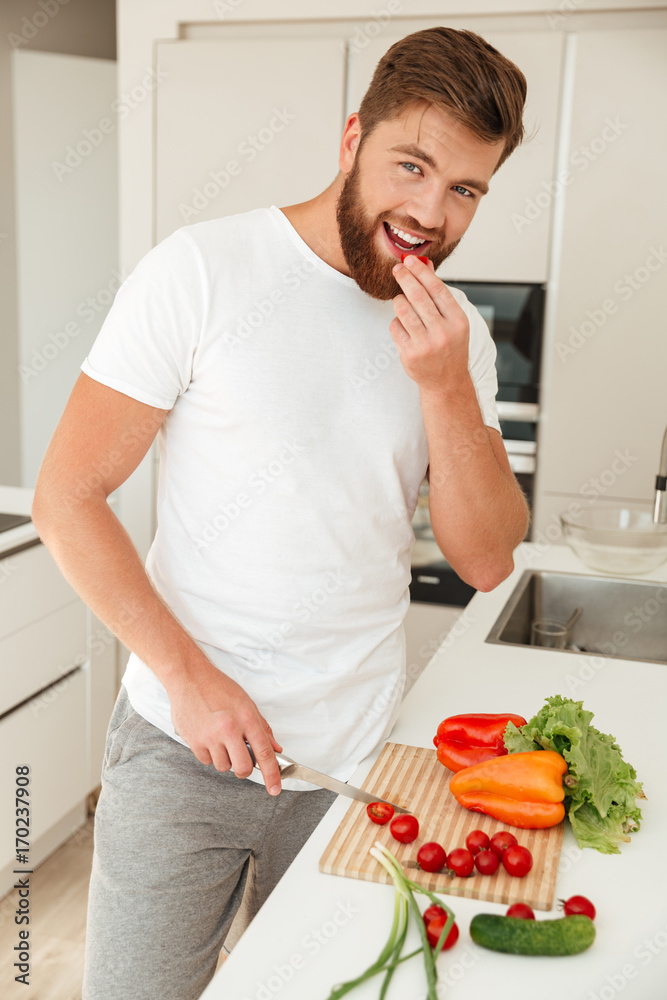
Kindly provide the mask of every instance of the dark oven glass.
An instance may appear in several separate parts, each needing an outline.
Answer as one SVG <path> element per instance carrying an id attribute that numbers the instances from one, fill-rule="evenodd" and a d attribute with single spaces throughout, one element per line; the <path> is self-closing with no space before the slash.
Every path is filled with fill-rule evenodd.
<path id="1" fill-rule="evenodd" d="M 471 303 L 475 305 L 488 325 L 497 349 L 498 401 L 537 403 L 539 396 L 539 381 L 545 296 L 545 286 L 540 284 L 465 282 L 446 282 L 463 291 Z"/>
<path id="2" fill-rule="evenodd" d="M 539 405 L 539 382 L 546 286 L 539 284 L 463 282 L 446 283 L 460 289 L 477 308 L 488 325 L 497 349 L 498 411 L 502 433 L 511 466 L 532 511 Z M 475 591 L 463 582 L 441 556 L 428 565 L 412 566 L 411 599 L 422 602 L 465 606 Z M 428 537 L 428 533 L 415 529 L 419 537 Z M 530 526 L 526 539 L 531 537 Z"/>

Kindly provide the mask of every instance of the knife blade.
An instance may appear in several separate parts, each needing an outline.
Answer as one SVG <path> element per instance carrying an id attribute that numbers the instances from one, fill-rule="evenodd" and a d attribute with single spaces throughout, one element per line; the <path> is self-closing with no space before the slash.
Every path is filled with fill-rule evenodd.
<path id="1" fill-rule="evenodd" d="M 409 810 L 392 802 L 342 781 L 298 763 L 282 753 L 276 753 L 276 757 L 280 770 L 281 778 L 295 778 L 303 780 L 345 796 L 367 803 L 382 802 L 391 806 L 396 813 L 409 814 Z M 247 748 L 255 768 L 260 769 L 250 746 L 246 741 Z"/>

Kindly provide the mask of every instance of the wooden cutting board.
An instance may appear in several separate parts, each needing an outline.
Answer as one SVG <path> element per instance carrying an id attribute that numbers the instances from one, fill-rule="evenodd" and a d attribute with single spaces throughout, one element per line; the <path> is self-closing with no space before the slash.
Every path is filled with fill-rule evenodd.
<path id="1" fill-rule="evenodd" d="M 552 909 L 564 822 L 545 830 L 523 830 L 509 826 L 483 814 L 466 810 L 458 804 L 448 788 L 452 773 L 438 761 L 435 749 L 420 748 L 390 742 L 385 745 L 361 788 L 411 810 L 420 822 L 419 836 L 412 844 L 402 844 L 394 839 L 388 825 L 381 826 L 373 823 L 366 814 L 366 805 L 358 800 L 353 802 L 320 859 L 319 868 L 322 872 L 390 884 L 392 878 L 368 851 L 379 839 L 398 859 L 411 879 L 431 891 L 502 903 L 524 902 L 536 909 L 547 910 Z M 466 878 L 423 872 L 415 862 L 420 845 L 433 840 L 439 842 L 447 853 L 458 847 L 465 847 L 466 834 L 479 828 L 490 836 L 500 830 L 508 830 L 533 854 L 532 870 L 522 878 L 510 876 L 502 866 L 491 876 L 478 873 Z"/>

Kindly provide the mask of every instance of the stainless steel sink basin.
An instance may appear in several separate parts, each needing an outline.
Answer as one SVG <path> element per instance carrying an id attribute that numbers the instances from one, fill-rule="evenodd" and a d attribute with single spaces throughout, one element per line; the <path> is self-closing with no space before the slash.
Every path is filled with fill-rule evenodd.
<path id="1" fill-rule="evenodd" d="M 553 617 L 567 620 L 578 605 L 584 612 L 573 627 L 568 648 L 550 651 L 568 654 L 590 654 L 615 658 L 655 662 L 667 664 L 667 584 L 656 582 L 552 572 L 527 570 L 522 576 L 486 639 L 486 642 L 522 646 L 530 646 L 531 621 L 538 618 Z"/>

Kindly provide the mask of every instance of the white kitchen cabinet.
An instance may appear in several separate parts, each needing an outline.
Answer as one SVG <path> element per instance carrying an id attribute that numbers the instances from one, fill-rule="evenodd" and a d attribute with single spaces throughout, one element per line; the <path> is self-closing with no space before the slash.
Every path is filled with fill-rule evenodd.
<path id="1" fill-rule="evenodd" d="M 229 40 L 180 41 L 157 44 L 157 67 L 160 84 L 157 93 L 156 170 L 157 241 L 181 226 L 274 204 L 282 206 L 313 197 L 332 182 L 337 172 L 338 152 L 343 119 L 344 55 L 338 38 L 282 38 L 258 37 Z"/>
<path id="2" fill-rule="evenodd" d="M 75 592 L 64 578 L 44 545 L 37 543 L 20 551 L 3 554 L 3 564 L 5 568 L 5 577 L 0 595 L 0 639 L 79 599 Z"/>
<path id="3" fill-rule="evenodd" d="M 29 857 L 33 866 L 45 857 L 40 841 L 56 825 L 74 811 L 85 800 L 85 749 L 86 684 L 84 668 L 78 669 L 0 720 L 0 794 L 3 806 L 0 812 L 0 895 L 8 890 L 15 878 L 11 873 L 16 854 L 15 845 L 16 813 L 14 799 L 17 766 L 28 766 L 30 770 L 29 799 L 30 811 Z M 65 828 L 63 839 L 71 835 L 76 827 Z"/>
<path id="4" fill-rule="evenodd" d="M 663 111 L 667 90 L 667 27 L 580 32 L 573 38 L 571 123 L 563 155 L 571 178 L 562 188 L 563 208 L 559 259 L 549 294 L 552 298 L 543 370 L 535 532 L 545 531 L 555 511 L 565 510 L 572 501 L 587 505 L 608 502 L 651 505 L 667 411 L 664 400 L 667 342 L 664 332 L 665 296 L 667 277 L 667 202 L 664 196 L 664 164 L 667 159 L 667 119 Z"/>
<path id="5" fill-rule="evenodd" d="M 5 713 L 86 661 L 86 610 L 82 602 L 77 599 L 66 606 L 41 617 L 29 625 L 11 633 L 0 640 L 0 714 Z M 3 602 L 0 593 L 0 607 Z"/>
<path id="6" fill-rule="evenodd" d="M 403 697 L 407 694 L 437 650 L 452 632 L 459 620 L 465 616 L 465 608 L 418 602 L 413 601 L 409 606 L 404 622 L 406 646 L 406 682 Z"/>
<path id="7" fill-rule="evenodd" d="M 106 733 L 117 690 L 116 641 L 112 634 L 90 613 L 62 575 L 46 547 L 37 540 L 22 547 L 1 551 L 2 571 L 0 590 L 0 794 L 5 805 L 0 812 L 0 896 L 12 885 L 13 827 L 16 819 L 12 793 L 16 767 L 27 764 L 31 769 L 30 800 L 31 805 L 30 854 L 32 864 L 39 864 L 86 820 L 85 798 L 99 784 Z"/>
<path id="8" fill-rule="evenodd" d="M 485 39 L 520 68 L 529 82 L 525 116 L 527 140 L 511 156 L 492 179 L 489 192 L 482 200 L 471 226 L 451 259 L 443 263 L 437 273 L 445 279 L 464 281 L 486 281 L 545 282 L 548 270 L 551 212 L 538 210 L 534 215 L 528 203 L 539 197 L 540 203 L 553 180 L 558 120 L 563 33 L 548 30 L 494 31 L 479 29 L 472 22 L 469 27 L 480 32 Z M 360 49 L 352 43 L 350 47 L 347 114 L 357 110 L 379 60 L 390 46 L 407 32 L 384 34 Z M 419 29 L 448 23 L 446 18 L 420 23 Z"/>
<path id="9" fill-rule="evenodd" d="M 117 142 L 118 122 L 127 111 L 116 110 L 116 63 L 110 60 L 21 49 L 11 51 L 11 79 L 14 174 L 16 187 L 17 331 L 3 330 L 3 336 L 18 337 L 17 420 L 21 457 L 20 484 L 33 487 L 44 453 L 79 372 L 79 367 L 94 340 L 122 278 L 118 268 L 118 215 Z"/>

